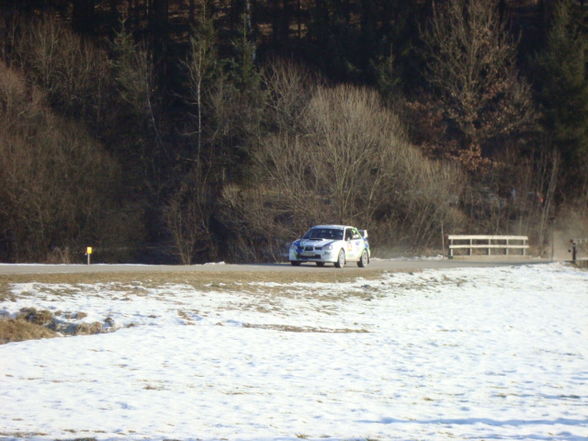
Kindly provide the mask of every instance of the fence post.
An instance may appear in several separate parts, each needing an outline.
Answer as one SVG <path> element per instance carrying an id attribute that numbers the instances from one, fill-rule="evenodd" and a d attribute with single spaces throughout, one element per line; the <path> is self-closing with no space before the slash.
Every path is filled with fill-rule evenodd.
<path id="1" fill-rule="evenodd" d="M 445 241 L 444 230 L 443 221 L 441 221 L 441 231 L 442 249 L 442 255 L 446 254 L 445 253 Z"/>

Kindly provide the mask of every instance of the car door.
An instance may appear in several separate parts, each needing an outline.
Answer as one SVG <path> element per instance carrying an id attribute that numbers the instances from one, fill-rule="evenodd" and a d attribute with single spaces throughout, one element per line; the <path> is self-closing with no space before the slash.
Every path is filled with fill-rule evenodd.
<path id="1" fill-rule="evenodd" d="M 353 239 L 353 233 L 352 228 L 346 228 L 344 234 L 344 238 L 346 258 L 348 260 L 355 260 L 356 258 L 356 252 Z"/>
<path id="2" fill-rule="evenodd" d="M 358 230 L 354 227 L 352 230 L 352 240 L 353 254 L 353 258 L 357 260 L 359 259 L 364 248 L 364 242 L 362 237 Z"/>

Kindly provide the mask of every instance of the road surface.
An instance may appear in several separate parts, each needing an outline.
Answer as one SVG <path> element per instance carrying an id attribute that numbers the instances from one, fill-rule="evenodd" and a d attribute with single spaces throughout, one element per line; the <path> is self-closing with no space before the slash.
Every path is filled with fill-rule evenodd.
<path id="1" fill-rule="evenodd" d="M 49 274 L 81 274 L 104 273 L 152 273 L 167 272 L 171 273 L 192 272 L 209 272 L 220 273 L 224 272 L 269 273 L 286 272 L 290 277 L 294 274 L 314 274 L 326 272 L 335 272 L 344 273 L 353 272 L 359 275 L 363 272 L 368 273 L 420 271 L 426 269 L 439 269 L 465 267 L 486 267 L 506 265 L 518 265 L 544 263 L 549 261 L 536 258 L 514 258 L 504 259 L 494 258 L 458 259 L 409 259 L 372 259 L 367 268 L 358 268 L 355 263 L 349 263 L 342 269 L 337 269 L 330 265 L 320 268 L 313 263 L 303 264 L 295 268 L 288 263 L 246 264 L 234 264 L 214 263 L 194 265 L 153 265 L 131 264 L 93 264 L 89 265 L 79 264 L 0 264 L 0 275 Z"/>

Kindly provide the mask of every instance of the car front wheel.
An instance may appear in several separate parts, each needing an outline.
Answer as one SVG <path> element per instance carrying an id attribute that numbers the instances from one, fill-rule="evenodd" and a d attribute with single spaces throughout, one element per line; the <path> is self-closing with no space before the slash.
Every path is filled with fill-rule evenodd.
<path id="1" fill-rule="evenodd" d="M 290 261 L 291 265 L 294 266 L 300 266 L 301 262 L 297 261 Z"/>
<path id="2" fill-rule="evenodd" d="M 367 250 L 364 249 L 358 262 L 357 263 L 358 266 L 363 268 L 364 267 L 369 263 L 369 259 L 368 255 Z"/>
<path id="3" fill-rule="evenodd" d="M 345 264 L 345 252 L 342 248 L 339 253 L 337 261 L 335 262 L 335 266 L 338 268 L 342 268 Z"/>

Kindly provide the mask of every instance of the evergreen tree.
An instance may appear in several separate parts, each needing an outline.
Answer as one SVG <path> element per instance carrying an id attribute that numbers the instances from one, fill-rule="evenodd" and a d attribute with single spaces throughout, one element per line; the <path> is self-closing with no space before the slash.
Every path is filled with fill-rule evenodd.
<path id="1" fill-rule="evenodd" d="M 538 99 L 542 108 L 542 122 L 547 137 L 546 141 L 560 152 L 563 162 L 563 171 L 560 184 L 562 191 L 570 193 L 576 191 L 583 186 L 585 192 L 588 185 L 588 177 L 586 171 L 588 167 L 588 101 L 587 58 L 588 42 L 586 33 L 581 28 L 582 19 L 587 15 L 580 8 L 575 8 L 571 0 L 561 0 L 555 7 L 551 29 L 548 33 L 545 49 L 533 58 Z"/>
<path id="2" fill-rule="evenodd" d="M 211 109 L 214 115 L 215 133 L 224 133 L 224 136 L 216 136 L 215 143 L 223 147 L 224 159 L 224 166 L 229 167 L 233 178 L 238 178 L 244 171 L 244 163 L 248 160 L 249 150 L 249 143 L 252 136 L 256 136 L 261 123 L 265 96 L 262 90 L 261 77 L 257 63 L 257 50 L 251 23 L 250 9 L 245 8 L 241 18 L 241 27 L 239 35 L 232 42 L 232 56 L 228 59 L 223 61 L 225 68 L 225 81 L 216 91 L 216 106 Z M 225 129 L 219 130 L 220 126 Z"/>
<path id="3" fill-rule="evenodd" d="M 240 34 L 233 42 L 234 57 L 229 62 L 229 70 L 235 86 L 241 91 L 245 93 L 249 91 L 255 92 L 259 87 L 260 79 L 256 64 L 256 46 L 253 37 L 251 27 L 251 18 L 247 11 L 241 17 L 242 22 Z"/>
<path id="4" fill-rule="evenodd" d="M 427 78 L 432 89 L 438 93 L 445 117 L 452 127 L 452 138 L 458 142 L 458 152 L 449 152 L 449 156 L 454 156 L 470 169 L 475 170 L 481 165 L 488 162 L 487 157 L 505 144 L 507 137 L 518 138 L 535 123 L 535 116 L 529 86 L 519 77 L 516 65 L 516 45 L 509 35 L 504 22 L 499 15 L 496 0 L 450 0 L 446 5 L 434 10 L 432 18 L 422 37 L 426 45 L 427 69 Z"/>
<path id="5" fill-rule="evenodd" d="M 314 5 L 310 12 L 310 19 L 307 37 L 311 46 L 310 60 L 326 73 L 328 77 L 336 81 L 356 81 L 361 79 L 362 70 L 361 61 L 362 45 L 357 26 L 352 23 L 351 12 L 353 8 L 350 1 L 326 0 L 315 0 Z"/>
<path id="6" fill-rule="evenodd" d="M 419 3 L 408 3 L 397 0 L 363 0 L 367 11 L 372 10 L 375 15 L 376 32 L 371 31 L 373 26 L 367 26 L 364 30 L 364 53 L 370 57 L 368 72 L 368 81 L 376 86 L 384 97 L 388 99 L 404 94 L 410 94 L 414 89 L 418 89 L 423 79 L 422 75 L 424 62 L 422 54 L 418 47 L 420 43 L 419 24 L 425 15 L 426 6 Z"/>

